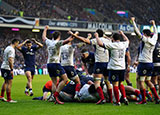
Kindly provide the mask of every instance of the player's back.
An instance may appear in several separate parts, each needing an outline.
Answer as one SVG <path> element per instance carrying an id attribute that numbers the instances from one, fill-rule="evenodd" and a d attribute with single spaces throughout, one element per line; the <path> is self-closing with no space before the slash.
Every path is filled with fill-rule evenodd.
<path id="1" fill-rule="evenodd" d="M 47 63 L 60 63 L 60 47 L 63 45 L 63 41 L 59 41 L 53 40 L 55 41 L 47 39 L 46 42 L 48 53 L 48 59 Z"/>
<path id="2" fill-rule="evenodd" d="M 61 51 L 60 49 L 61 54 L 60 58 L 61 56 L 61 65 L 64 66 L 74 66 L 73 58 L 75 49 L 74 49 L 72 45 L 71 45 L 65 44 L 67 45 L 61 46 Z"/>
<path id="3" fill-rule="evenodd" d="M 109 60 L 109 54 L 108 49 L 106 49 L 102 47 L 99 46 L 96 40 L 97 39 L 93 39 L 92 38 L 91 43 L 94 47 L 95 49 L 95 62 L 108 62 Z M 100 37 L 100 40 L 104 43 L 112 42 L 110 40 L 102 37 Z"/>
<path id="4" fill-rule="evenodd" d="M 126 49 L 128 46 L 129 42 L 127 41 L 123 42 L 115 42 L 111 43 L 111 45 L 109 47 L 110 52 L 111 50 L 110 55 L 110 60 L 108 65 L 108 69 L 115 70 L 121 70 L 125 69 L 125 57 Z"/>
<path id="5" fill-rule="evenodd" d="M 45 84 L 45 87 L 50 90 L 52 89 L 52 80 L 51 80 L 49 81 Z"/>
<path id="6" fill-rule="evenodd" d="M 146 63 L 152 63 L 153 61 L 153 56 L 152 58 L 153 54 L 153 51 L 155 47 L 155 45 L 158 37 L 155 33 L 155 35 L 152 36 L 154 37 L 147 37 L 143 36 L 142 41 L 140 45 L 139 59 L 138 57 L 139 62 Z"/>
<path id="7" fill-rule="evenodd" d="M 11 46 L 7 46 L 5 50 L 4 49 L 3 60 L 1 67 L 3 69 L 11 70 L 10 69 L 9 62 L 8 61 L 9 57 L 13 57 L 14 59 L 15 55 L 15 49 Z"/>

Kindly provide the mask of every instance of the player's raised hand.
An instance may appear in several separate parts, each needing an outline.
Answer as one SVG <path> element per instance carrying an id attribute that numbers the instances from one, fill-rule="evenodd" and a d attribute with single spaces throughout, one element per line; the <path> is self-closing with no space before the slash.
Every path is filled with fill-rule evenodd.
<path id="1" fill-rule="evenodd" d="M 153 25 L 155 25 L 155 21 L 153 20 L 152 20 L 149 22 Z"/>
<path id="2" fill-rule="evenodd" d="M 96 32 L 95 31 L 94 36 L 97 38 L 99 38 L 99 34 Z"/>
<path id="3" fill-rule="evenodd" d="M 124 32 L 120 30 L 119 33 L 119 34 L 123 35 L 124 33 Z"/>
<path id="4" fill-rule="evenodd" d="M 49 27 L 48 24 L 47 26 L 46 24 L 45 29 L 47 29 L 48 31 Z"/>
<path id="5" fill-rule="evenodd" d="M 76 30 L 75 35 L 79 35 L 79 32 L 77 31 Z"/>
<path id="6" fill-rule="evenodd" d="M 91 39 L 92 38 L 92 34 L 90 33 L 88 33 L 88 37 L 86 38 Z"/>
<path id="7" fill-rule="evenodd" d="M 32 41 L 35 42 L 36 42 L 36 39 L 35 38 L 31 38 Z"/>
<path id="8" fill-rule="evenodd" d="M 131 17 L 131 21 L 135 21 L 135 17 Z"/>
<path id="9" fill-rule="evenodd" d="M 74 33 L 72 31 L 68 31 L 68 35 L 69 34 L 73 35 Z"/>
<path id="10" fill-rule="evenodd" d="M 28 41 L 30 41 L 30 39 L 26 39 L 24 42 L 24 44 Z"/>

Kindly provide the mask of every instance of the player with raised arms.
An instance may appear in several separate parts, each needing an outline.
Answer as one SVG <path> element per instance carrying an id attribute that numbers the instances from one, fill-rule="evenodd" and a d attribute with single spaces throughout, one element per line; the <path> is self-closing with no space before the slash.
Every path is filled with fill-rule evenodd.
<path id="1" fill-rule="evenodd" d="M 32 42 L 28 39 L 23 42 L 17 47 L 18 49 L 23 55 L 25 62 L 24 70 L 28 81 L 26 86 L 25 93 L 28 97 L 28 95 L 33 96 L 32 86 L 32 82 L 35 72 L 35 54 L 38 49 L 43 47 L 43 46 L 40 42 L 36 41 L 33 37 L 31 40 L 37 45 L 32 45 Z"/>
<path id="2" fill-rule="evenodd" d="M 113 36 L 113 42 L 108 42 L 102 41 L 99 37 L 98 33 L 95 33 L 95 35 L 97 42 L 99 46 L 105 48 L 109 50 L 111 54 L 110 56 L 110 60 L 108 64 L 109 76 L 109 80 L 112 81 L 113 86 L 114 90 L 114 94 L 116 99 L 116 101 L 115 105 L 119 106 L 121 105 L 119 97 L 119 88 L 124 100 L 124 102 L 127 106 L 128 105 L 128 101 L 126 97 L 126 94 L 124 86 L 122 82 L 124 81 L 125 71 L 125 58 L 126 48 L 128 48 L 129 42 L 129 41 L 126 35 L 121 31 L 120 30 L 118 35 L 118 33 L 115 33 Z M 121 34 L 124 40 L 125 41 L 120 41 Z"/>
<path id="3" fill-rule="evenodd" d="M 61 47 L 61 53 L 60 55 L 61 59 L 60 57 L 61 64 L 65 71 L 69 79 L 73 80 L 76 84 L 75 90 L 75 94 L 74 99 L 75 99 L 79 98 L 77 97 L 79 90 L 80 92 L 81 85 L 79 77 L 74 67 L 74 61 L 73 63 L 74 59 L 74 53 L 76 45 L 74 45 L 70 42 L 67 42 L 69 43 L 62 46 Z M 78 34 L 78 32 L 74 33 L 77 34 Z"/>
<path id="4" fill-rule="evenodd" d="M 140 82 L 139 80 L 140 85 L 140 89 L 142 96 L 142 101 L 139 103 L 137 104 L 146 104 L 146 92 L 144 84 L 145 82 L 146 84 L 151 90 L 154 95 L 156 103 L 157 104 L 159 104 L 159 98 L 155 88 L 151 81 L 151 78 L 153 70 L 153 51 L 155 47 L 158 37 L 158 33 L 156 27 L 155 22 L 156 21 L 152 20 L 150 22 L 153 26 L 154 35 L 152 37 L 151 32 L 151 31 L 147 29 L 145 29 L 144 28 L 143 33 L 142 35 L 136 25 L 135 21 L 135 17 L 133 17 L 132 16 L 131 21 L 134 27 L 136 33 L 142 42 L 141 43 L 139 55 L 138 62 L 139 62 L 138 66 L 137 70 L 138 68 L 138 75 L 140 78 Z"/>
<path id="5" fill-rule="evenodd" d="M 107 86 L 109 95 L 109 102 L 113 103 L 112 102 L 112 86 L 111 88 L 110 83 L 108 79 L 108 72 L 107 68 L 109 59 L 109 53 L 107 49 L 100 47 L 97 43 L 96 39 L 91 39 L 91 40 L 77 35 L 72 33 L 71 30 L 69 33 L 73 36 L 82 41 L 86 43 L 94 46 L 95 48 L 95 58 L 94 73 L 93 71 L 94 75 L 94 79 L 95 79 L 94 81 L 95 87 L 100 97 L 100 100 L 95 104 L 104 104 L 106 101 L 104 97 L 103 91 L 100 85 L 102 77 L 104 77 L 105 78 L 105 82 Z M 111 42 L 111 40 L 107 38 L 102 37 L 104 36 L 104 32 L 100 29 L 99 29 L 96 31 L 99 35 L 101 40 L 107 42 Z M 90 36 L 90 34 L 87 35 Z"/>
<path id="6" fill-rule="evenodd" d="M 48 55 L 47 67 L 49 74 L 49 75 L 51 78 L 53 83 L 52 87 L 53 95 L 54 93 L 55 103 L 62 104 L 64 104 L 64 102 L 62 102 L 58 99 L 59 93 L 63 88 L 68 80 L 68 78 L 66 74 L 64 69 L 63 68 L 60 63 L 60 47 L 72 41 L 73 39 L 73 37 L 69 37 L 68 39 L 64 40 L 60 40 L 61 38 L 61 33 L 59 31 L 55 31 L 53 34 L 53 36 L 52 40 L 51 40 L 46 37 L 47 33 L 47 31 L 49 28 L 49 26 L 45 26 L 45 28 L 43 32 L 42 39 L 45 43 L 47 45 Z M 57 87 L 56 88 L 57 78 L 59 76 L 61 80 Z"/>

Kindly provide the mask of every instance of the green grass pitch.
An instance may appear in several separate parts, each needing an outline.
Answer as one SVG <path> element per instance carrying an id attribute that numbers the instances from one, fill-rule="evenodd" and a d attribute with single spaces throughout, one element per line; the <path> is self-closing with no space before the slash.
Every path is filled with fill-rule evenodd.
<path id="1" fill-rule="evenodd" d="M 146 105 L 136 105 L 135 102 L 130 103 L 128 107 L 122 104 L 122 106 L 113 106 L 112 104 L 96 105 L 93 103 L 66 103 L 63 105 L 55 105 L 54 103 L 45 101 L 34 101 L 33 102 L 32 97 L 25 96 L 24 92 L 25 86 L 27 81 L 25 76 L 15 76 L 13 81 L 12 92 L 12 97 L 13 99 L 18 101 L 19 102 L 14 104 L 12 103 L 8 103 L 0 101 L 0 115 L 12 115 L 16 114 L 25 115 L 35 115 L 33 114 L 42 115 L 52 114 L 61 115 L 68 115 L 66 114 L 72 115 L 76 114 L 81 115 L 87 114 L 96 115 L 101 115 L 99 114 L 108 115 L 128 115 L 132 114 L 139 115 L 160 115 L 160 104 L 158 105 L 153 104 L 155 103 L 149 103 Z M 38 96 L 42 96 L 42 89 L 45 83 L 49 80 L 50 80 L 49 76 L 45 75 L 36 75 L 33 81 L 33 85 L 34 97 Z M 135 74 L 130 74 L 130 77 L 135 88 L 135 81 L 136 77 Z M 0 77 L 0 86 L 1 86 L 3 81 L 2 77 Z"/>

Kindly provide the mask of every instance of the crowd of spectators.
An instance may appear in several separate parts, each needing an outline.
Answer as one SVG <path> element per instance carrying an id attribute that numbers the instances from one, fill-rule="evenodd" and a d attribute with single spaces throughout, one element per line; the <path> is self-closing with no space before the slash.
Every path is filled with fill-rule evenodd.
<path id="1" fill-rule="evenodd" d="M 68 16 L 72 17 L 70 18 L 71 20 L 90 21 L 99 21 L 115 23 L 129 23 L 129 18 L 123 17 L 120 16 L 115 13 L 114 10 L 123 10 L 128 11 L 129 15 L 129 17 L 134 16 L 139 20 L 139 24 L 148 24 L 149 19 L 154 19 L 159 23 L 160 23 L 159 16 L 159 10 L 156 9 L 160 9 L 160 1 L 158 0 L 141 0 L 143 1 L 135 0 L 86 0 L 37 0 L 3 0 L 6 2 L 16 8 L 17 8 L 17 11 L 12 11 L 8 14 L 4 9 L 0 9 L 0 13 L 3 14 L 18 15 L 20 15 L 18 11 L 22 11 L 24 12 L 23 16 L 36 17 L 44 18 L 59 19 L 68 19 Z M 102 17 L 98 17 L 97 14 L 92 14 L 84 10 L 84 8 L 95 9 L 95 11 L 100 13 Z M 54 8 L 58 8 L 66 12 L 64 16 Z M 103 20 L 99 19 L 103 17 Z"/>

